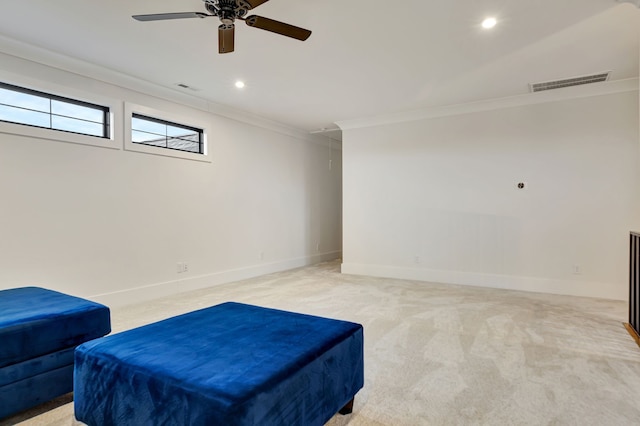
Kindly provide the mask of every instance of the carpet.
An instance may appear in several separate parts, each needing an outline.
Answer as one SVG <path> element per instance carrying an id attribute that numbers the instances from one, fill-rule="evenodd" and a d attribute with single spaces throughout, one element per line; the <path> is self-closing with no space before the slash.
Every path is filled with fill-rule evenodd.
<path id="1" fill-rule="evenodd" d="M 627 318 L 627 306 L 624 302 L 357 276 L 339 274 L 339 262 L 330 262 L 154 300 L 147 303 L 112 309 L 112 328 L 117 332 L 230 300 L 360 323 L 364 326 L 365 356 L 365 386 L 356 396 L 353 415 L 333 417 L 327 424 L 331 426 L 394 425 L 624 425 L 640 423 L 640 405 L 632 403 L 640 393 L 640 350 L 621 324 Z M 54 426 L 76 424 L 68 396 L 43 413 L 41 407 L 11 418 L 0 424 L 41 425 Z"/>

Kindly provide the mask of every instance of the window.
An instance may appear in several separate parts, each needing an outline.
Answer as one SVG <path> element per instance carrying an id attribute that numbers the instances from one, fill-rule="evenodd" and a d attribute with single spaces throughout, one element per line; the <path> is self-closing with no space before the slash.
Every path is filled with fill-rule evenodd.
<path id="1" fill-rule="evenodd" d="M 0 82 L 0 121 L 90 136 L 108 139 L 111 133 L 109 120 L 110 116 L 110 111 L 108 107 L 80 101 Z"/>
<path id="2" fill-rule="evenodd" d="M 131 122 L 131 139 L 132 143 L 200 154 L 204 154 L 203 134 L 203 130 L 196 128 L 142 115 L 133 112 Z"/>
<path id="3" fill-rule="evenodd" d="M 212 162 L 208 138 L 211 133 L 211 118 L 207 113 L 195 111 L 189 111 L 189 115 L 184 115 L 177 111 L 159 110 L 148 106 L 125 102 L 124 107 L 124 150 L 134 152 L 201 162 Z"/>

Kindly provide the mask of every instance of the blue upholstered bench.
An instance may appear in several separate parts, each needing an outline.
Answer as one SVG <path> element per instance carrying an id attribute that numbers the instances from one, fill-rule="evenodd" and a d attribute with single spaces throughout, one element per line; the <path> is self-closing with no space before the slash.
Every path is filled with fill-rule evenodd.
<path id="1" fill-rule="evenodd" d="M 107 307 L 90 301 L 37 287 L 27 287 L 0 291 L 0 419 L 72 391 L 73 379 L 74 348 L 79 344 L 110 333 L 110 313 Z"/>
<path id="2" fill-rule="evenodd" d="M 350 412 L 355 394 L 363 385 L 363 330 L 360 324 L 229 302 L 89 342 L 79 346 L 75 354 L 75 415 L 78 420 L 89 425 L 208 425 L 288 425 L 322 425 L 338 412 Z"/>

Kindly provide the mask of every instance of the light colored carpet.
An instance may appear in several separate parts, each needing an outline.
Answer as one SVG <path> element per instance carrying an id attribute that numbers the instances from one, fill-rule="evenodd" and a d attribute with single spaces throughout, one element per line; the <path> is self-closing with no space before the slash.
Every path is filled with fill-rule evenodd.
<path id="1" fill-rule="evenodd" d="M 357 394 L 353 414 L 331 418 L 329 425 L 619 425 L 640 424 L 640 350 L 621 324 L 627 317 L 627 303 L 613 301 L 344 275 L 339 274 L 339 262 L 331 262 L 206 289 L 112 310 L 113 329 L 117 332 L 225 301 L 235 301 L 359 322 L 365 326 L 365 387 Z M 9 419 L 4 424 L 39 425 L 75 425 L 70 394 L 57 401 Z"/>

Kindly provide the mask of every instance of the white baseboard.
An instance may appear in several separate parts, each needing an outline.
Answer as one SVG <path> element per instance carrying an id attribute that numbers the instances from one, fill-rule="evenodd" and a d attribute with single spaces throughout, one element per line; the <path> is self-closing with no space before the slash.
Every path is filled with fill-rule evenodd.
<path id="1" fill-rule="evenodd" d="M 414 268 L 380 265 L 349 263 L 342 263 L 341 273 L 348 274 L 421 281 L 436 283 L 452 284 L 533 292 L 619 300 L 628 300 L 628 289 L 617 284 L 579 280 L 567 280 L 507 275 L 441 270 L 434 270 L 423 268 Z"/>
<path id="2" fill-rule="evenodd" d="M 250 266 L 171 281 L 142 286 L 114 292 L 94 295 L 86 298 L 111 307 L 123 306 L 147 301 L 176 294 L 215 286 L 268 274 L 310 265 L 340 258 L 342 251 L 334 251 L 315 255 Z"/>

